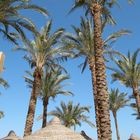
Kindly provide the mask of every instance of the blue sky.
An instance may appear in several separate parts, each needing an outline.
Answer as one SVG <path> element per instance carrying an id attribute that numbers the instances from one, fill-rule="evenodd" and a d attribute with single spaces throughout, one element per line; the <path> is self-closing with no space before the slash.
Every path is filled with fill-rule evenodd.
<path id="1" fill-rule="evenodd" d="M 10 130 L 14 130 L 19 136 L 23 135 L 24 128 L 26 115 L 27 113 L 30 94 L 31 91 L 27 87 L 24 81 L 23 76 L 25 75 L 25 71 L 30 69 L 27 63 L 22 58 L 24 54 L 23 52 L 14 52 L 10 49 L 14 46 L 6 40 L 1 37 L 0 40 L 0 51 L 4 52 L 6 56 L 5 62 L 5 66 L 6 70 L 0 75 L 9 82 L 10 88 L 6 90 L 0 87 L 2 94 L 0 97 L 0 110 L 3 110 L 5 113 L 5 117 L 0 120 L 0 138 L 6 135 Z M 127 4 L 126 0 L 120 0 L 121 8 L 115 7 L 112 11 L 113 15 L 116 19 L 118 25 L 114 27 L 107 27 L 103 37 L 107 37 L 111 33 L 117 31 L 123 28 L 131 30 L 132 34 L 128 36 L 123 37 L 116 42 L 113 47 L 117 50 L 125 54 L 126 54 L 129 49 L 132 53 L 138 48 L 140 48 L 140 27 L 139 29 L 140 21 L 140 7 L 139 9 L 140 2 L 139 0 L 135 0 L 135 4 L 131 6 Z M 55 101 L 50 101 L 49 110 L 53 109 L 60 104 L 61 100 L 67 102 L 72 99 L 74 103 L 80 103 L 82 105 L 92 106 L 91 112 L 89 115 L 91 120 L 95 123 L 95 116 L 93 104 L 92 88 L 91 83 L 90 72 L 88 67 L 82 75 L 78 66 L 82 61 L 82 57 L 81 59 L 73 60 L 63 63 L 63 64 L 71 75 L 71 80 L 67 81 L 73 84 L 69 87 L 66 88 L 70 90 L 76 95 L 74 97 L 70 97 L 58 96 Z M 41 0 L 38 2 L 37 0 L 33 0 L 33 2 L 47 9 L 50 13 L 50 17 L 45 18 L 41 15 L 34 12 L 29 12 L 24 14 L 28 15 L 36 24 L 39 30 L 51 17 L 53 20 L 53 31 L 60 27 L 64 27 L 67 31 L 72 32 L 71 25 L 79 26 L 80 16 L 83 16 L 83 10 L 78 10 L 67 17 L 67 13 L 71 6 L 74 0 L 57 0 Z M 136 121 L 134 116 L 131 115 L 133 111 L 130 107 L 126 107 L 118 112 L 118 122 L 121 139 L 124 140 L 128 139 L 128 138 L 132 132 L 139 136 L 140 125 L 140 121 Z M 122 92 L 128 92 L 130 96 L 131 92 L 132 93 L 131 89 L 126 88 L 118 82 L 111 84 L 111 79 L 109 70 L 107 72 L 107 76 L 109 89 L 118 87 Z M 90 137 L 96 138 L 96 129 L 93 129 L 84 123 L 83 122 L 82 127 L 77 127 L 77 131 L 85 130 Z M 36 117 L 41 114 L 42 110 L 42 104 L 40 100 L 38 100 L 36 112 Z M 116 140 L 116 136 L 113 116 L 111 115 L 112 128 L 113 134 L 113 140 Z M 33 131 L 38 130 L 41 126 L 41 121 L 35 121 Z M 110 63 L 108 64 L 114 66 Z M 28 36 L 31 37 L 31 35 Z"/>

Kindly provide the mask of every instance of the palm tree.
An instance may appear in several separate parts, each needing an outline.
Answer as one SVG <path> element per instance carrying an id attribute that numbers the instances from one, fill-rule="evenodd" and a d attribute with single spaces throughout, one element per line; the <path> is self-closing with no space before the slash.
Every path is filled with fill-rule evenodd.
<path id="1" fill-rule="evenodd" d="M 0 24 L 1 24 L 0 28 L 0 32 L 3 33 L 4 36 L 11 41 L 17 44 L 16 40 L 18 36 L 17 35 L 15 32 L 11 32 L 10 33 L 9 28 L 15 29 L 18 33 L 24 37 L 25 37 L 25 35 L 22 29 L 22 27 L 26 29 L 31 31 L 35 31 L 35 26 L 32 21 L 28 18 L 22 15 L 20 11 L 23 10 L 28 9 L 32 9 L 41 13 L 45 15 L 48 15 L 48 12 L 44 9 L 36 5 L 30 4 L 30 0 L 0 0 Z"/>
<path id="2" fill-rule="evenodd" d="M 69 76 L 65 74 L 62 74 L 62 69 L 60 68 L 55 68 L 52 70 L 50 69 L 49 71 L 47 68 L 45 76 L 42 79 L 42 85 L 41 90 L 39 96 L 43 102 L 43 115 L 42 128 L 46 127 L 47 121 L 47 114 L 48 106 L 50 99 L 51 98 L 55 99 L 57 95 L 61 94 L 64 95 L 73 95 L 70 91 L 64 90 L 63 89 L 65 85 L 66 87 L 66 84 L 61 85 L 65 80 L 69 79 Z M 25 77 L 26 82 L 27 82 L 29 87 L 32 87 L 32 83 L 33 83 L 32 79 L 28 78 L 30 77 Z M 38 117 L 39 120 L 42 119 L 42 115 Z M 32 75 L 31 73 L 30 76 Z"/>
<path id="3" fill-rule="evenodd" d="M 112 139 L 111 132 L 110 116 L 109 111 L 109 97 L 107 89 L 106 74 L 106 69 L 103 56 L 103 49 L 102 30 L 102 25 L 105 18 L 106 20 L 107 18 L 108 22 L 114 23 L 113 18 L 112 18 L 110 13 L 109 8 L 110 7 L 118 1 L 116 0 L 110 0 L 112 1 L 104 0 L 77 0 L 74 2 L 74 6 L 73 6 L 71 11 L 72 11 L 80 7 L 84 7 L 86 10 L 86 14 L 89 13 L 93 18 L 94 22 L 94 39 L 95 55 L 94 53 L 95 59 L 95 67 L 96 85 L 96 90 L 98 97 L 98 106 L 99 110 L 103 113 L 100 113 L 100 119 L 101 137 L 99 133 L 98 138 L 99 139 L 103 139 L 110 140 Z"/>
<path id="4" fill-rule="evenodd" d="M 42 81 L 44 66 L 50 66 L 54 65 L 56 66 L 59 64 L 55 63 L 59 60 L 62 60 L 66 58 L 68 55 L 67 50 L 66 50 L 62 47 L 55 46 L 59 44 L 59 41 L 64 32 L 64 29 L 62 28 L 59 29 L 55 32 L 51 34 L 50 34 L 52 23 L 52 21 L 49 21 L 46 25 L 46 26 L 42 28 L 42 30 L 38 33 L 37 31 L 34 35 L 34 41 L 31 42 L 26 38 L 27 39 L 23 38 L 23 40 L 24 46 L 22 47 L 18 46 L 14 49 L 18 50 L 22 50 L 27 52 L 27 55 L 24 57 L 29 63 L 34 70 L 33 76 L 34 78 L 33 82 L 33 86 L 30 100 L 29 107 L 27 115 L 25 128 L 24 135 L 25 136 L 30 135 L 32 131 L 33 122 L 35 113 L 36 102 L 37 100 L 37 95 L 39 95 L 42 83 Z"/>
<path id="5" fill-rule="evenodd" d="M 119 57 L 121 57 L 117 59 L 112 57 L 112 59 L 115 63 L 117 65 L 118 69 L 114 68 L 110 68 L 113 72 L 112 76 L 113 80 L 113 82 L 117 80 L 118 80 L 127 87 L 128 87 L 132 88 L 133 92 L 133 95 L 136 101 L 136 104 L 138 112 L 138 117 L 140 117 L 140 97 L 139 93 L 140 79 L 140 62 L 138 60 L 138 54 L 140 50 L 140 49 L 138 49 L 131 55 L 129 51 L 128 52 L 127 56 L 123 55 L 124 54 L 119 53 Z"/>
<path id="6" fill-rule="evenodd" d="M 88 120 L 89 117 L 84 114 L 87 113 L 90 111 L 90 107 L 84 107 L 86 106 L 81 107 L 80 104 L 73 105 L 73 102 L 69 101 L 68 104 L 66 104 L 63 102 L 61 102 L 61 108 L 57 107 L 56 106 L 56 110 L 49 112 L 49 115 L 52 115 L 58 117 L 66 127 L 71 128 L 69 127 L 74 127 L 74 129 L 76 129 L 76 125 L 77 125 L 81 126 L 81 122 L 85 122 L 89 124 L 90 126 L 95 127 L 95 126 L 92 122 Z"/>
<path id="7" fill-rule="evenodd" d="M 98 137 L 100 137 L 100 128 L 99 123 L 100 125 L 99 118 L 99 112 L 97 98 L 96 84 L 95 69 L 95 58 L 94 56 L 95 52 L 95 48 L 93 44 L 94 44 L 94 34 L 92 24 L 90 20 L 89 19 L 85 20 L 86 19 L 81 18 L 81 24 L 80 28 L 73 26 L 74 32 L 77 35 L 70 34 L 66 34 L 64 40 L 63 38 L 63 43 L 64 45 L 72 48 L 76 53 L 75 57 L 85 57 L 85 60 L 83 64 L 82 73 L 88 64 L 91 72 L 92 82 L 94 88 L 93 89 L 95 110 L 96 116 L 96 122 L 98 134 Z M 108 51 L 111 51 L 110 45 L 108 44 L 112 44 L 115 40 L 123 35 L 130 33 L 126 30 L 122 30 L 117 32 L 116 32 L 107 37 L 103 42 L 104 50 L 105 48 L 104 52 L 106 55 Z"/>
<path id="8" fill-rule="evenodd" d="M 117 111 L 118 111 L 122 108 L 126 106 L 129 100 L 127 99 L 126 98 L 127 94 L 125 93 L 121 93 L 120 94 L 119 89 L 111 89 L 109 96 L 110 110 L 112 111 L 115 122 L 116 130 L 117 140 L 120 140 L 119 130 L 118 130 L 117 115 Z"/>
<path id="9" fill-rule="evenodd" d="M 41 94 L 41 98 L 43 102 L 43 117 L 42 128 L 46 127 L 47 121 L 47 107 L 49 103 L 50 98 L 51 98 L 55 99 L 58 94 L 67 95 L 71 95 L 72 93 L 70 91 L 64 90 L 63 89 L 64 86 L 66 86 L 66 84 L 62 85 L 62 81 L 63 82 L 68 79 L 69 79 L 69 76 L 64 74 L 63 75 L 60 69 L 61 68 L 57 68 L 53 71 L 46 72 L 46 77 L 43 78 L 42 85 Z"/>

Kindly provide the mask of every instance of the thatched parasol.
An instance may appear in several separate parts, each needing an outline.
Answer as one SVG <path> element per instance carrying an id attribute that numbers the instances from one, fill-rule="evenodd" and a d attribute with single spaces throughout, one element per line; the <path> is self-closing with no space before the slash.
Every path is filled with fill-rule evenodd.
<path id="1" fill-rule="evenodd" d="M 140 138 L 138 138 L 135 134 L 131 134 L 130 138 L 128 139 L 131 140 L 140 140 Z"/>
<path id="2" fill-rule="evenodd" d="M 22 140 L 86 140 L 83 136 L 78 133 L 75 132 L 61 124 L 60 120 L 56 117 L 46 126 L 46 127 L 40 130 L 29 136 L 24 137 L 24 139 Z"/>
<path id="3" fill-rule="evenodd" d="M 17 136 L 13 130 L 11 130 L 6 137 L 5 137 L 0 140 L 21 140 L 21 138 Z"/>

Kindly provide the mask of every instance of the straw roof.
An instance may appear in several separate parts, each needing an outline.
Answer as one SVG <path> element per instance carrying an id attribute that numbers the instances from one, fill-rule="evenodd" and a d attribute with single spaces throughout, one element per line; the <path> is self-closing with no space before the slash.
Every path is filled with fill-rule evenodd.
<path id="1" fill-rule="evenodd" d="M 22 140 L 86 140 L 83 136 L 78 133 L 75 132 L 61 124 L 60 120 L 56 117 L 46 126 L 46 127 L 40 130 L 29 136 L 24 137 L 24 139 Z"/>
<path id="2" fill-rule="evenodd" d="M 140 140 L 140 138 L 138 138 L 135 134 L 131 134 L 130 138 L 128 139 L 131 140 Z"/>
<path id="3" fill-rule="evenodd" d="M 21 138 L 17 136 L 13 130 L 11 130 L 6 137 L 5 137 L 0 140 L 20 140 Z"/>

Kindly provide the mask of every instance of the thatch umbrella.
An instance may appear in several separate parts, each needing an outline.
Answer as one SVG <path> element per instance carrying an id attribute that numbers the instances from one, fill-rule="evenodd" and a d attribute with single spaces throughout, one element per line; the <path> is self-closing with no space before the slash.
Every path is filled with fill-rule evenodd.
<path id="1" fill-rule="evenodd" d="M 21 138 L 17 136 L 13 130 L 11 130 L 6 137 L 5 137 L 0 140 L 21 140 Z"/>
<path id="2" fill-rule="evenodd" d="M 60 120 L 56 117 L 46 126 L 46 127 L 40 130 L 29 136 L 24 137 L 24 139 L 22 140 L 86 140 L 83 136 L 78 133 L 75 132 L 61 124 Z"/>
<path id="3" fill-rule="evenodd" d="M 128 139 L 131 140 L 140 140 L 140 138 L 138 138 L 135 134 L 131 134 L 130 138 Z"/>

